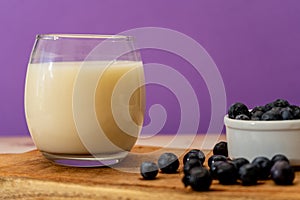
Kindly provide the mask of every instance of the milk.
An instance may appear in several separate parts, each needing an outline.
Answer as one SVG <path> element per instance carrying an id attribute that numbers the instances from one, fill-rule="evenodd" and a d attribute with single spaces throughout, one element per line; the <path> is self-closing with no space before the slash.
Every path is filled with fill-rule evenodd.
<path id="1" fill-rule="evenodd" d="M 25 110 L 28 127 L 31 135 L 38 149 L 45 152 L 60 154 L 89 154 L 92 148 L 93 153 L 106 153 L 117 152 L 121 150 L 129 151 L 135 143 L 142 127 L 144 112 L 145 100 L 142 62 L 124 61 L 119 61 L 112 63 L 101 61 L 89 61 L 87 62 L 56 62 L 29 64 L 27 71 L 25 93 Z M 87 112 L 94 113 L 95 117 L 85 116 Z M 96 89 L 90 93 L 86 93 L 92 88 Z M 90 81 L 94 78 L 98 78 L 96 82 Z M 93 102 L 91 106 L 89 102 Z"/>

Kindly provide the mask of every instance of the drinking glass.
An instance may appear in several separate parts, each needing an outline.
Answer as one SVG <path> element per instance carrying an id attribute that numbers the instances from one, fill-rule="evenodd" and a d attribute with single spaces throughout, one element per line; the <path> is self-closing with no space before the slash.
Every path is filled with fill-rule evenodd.
<path id="1" fill-rule="evenodd" d="M 27 125 L 34 142 L 40 152 L 48 159 L 60 165 L 83 167 L 102 166 L 112 165 L 121 161 L 133 147 L 141 130 L 144 118 L 145 101 L 144 74 L 142 62 L 139 52 L 134 46 L 133 37 L 117 35 L 58 34 L 43 34 L 37 35 L 30 58 L 27 70 L 25 88 L 25 96 L 24 100 Z"/>

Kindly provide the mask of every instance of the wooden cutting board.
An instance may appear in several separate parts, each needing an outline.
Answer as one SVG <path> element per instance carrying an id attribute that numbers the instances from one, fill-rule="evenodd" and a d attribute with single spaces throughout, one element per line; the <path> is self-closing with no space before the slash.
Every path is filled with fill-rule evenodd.
<path id="1" fill-rule="evenodd" d="M 218 181 L 214 181 L 209 192 L 196 192 L 184 187 L 181 181 L 183 176 L 181 163 L 179 172 L 175 174 L 165 174 L 159 173 L 157 179 L 149 181 L 142 179 L 139 173 L 139 165 L 145 160 L 156 161 L 160 154 L 164 152 L 172 152 L 180 156 L 180 161 L 185 150 L 179 149 L 162 149 L 155 147 L 135 146 L 131 154 L 120 164 L 112 168 L 107 167 L 99 168 L 76 168 L 60 166 L 54 164 L 44 158 L 39 151 L 33 151 L 21 154 L 4 154 L 0 155 L 0 199 L 114 199 L 118 200 L 149 199 L 216 199 L 220 200 L 249 199 L 268 199 L 272 200 L 281 199 L 300 199 L 300 186 L 299 179 L 300 175 L 298 171 L 293 186 L 277 186 L 270 180 L 261 182 L 256 186 L 250 186 L 246 187 L 238 184 L 228 186 L 220 185 Z M 209 156 L 211 151 L 203 151 Z"/>

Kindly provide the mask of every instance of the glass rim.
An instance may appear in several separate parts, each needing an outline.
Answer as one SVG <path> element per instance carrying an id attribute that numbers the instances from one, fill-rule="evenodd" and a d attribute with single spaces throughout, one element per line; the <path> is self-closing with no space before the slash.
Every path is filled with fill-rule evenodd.
<path id="1" fill-rule="evenodd" d="M 50 40 L 67 39 L 105 39 L 122 40 L 133 40 L 133 36 L 118 35 L 100 34 L 37 34 L 36 37 L 36 39 L 45 39 Z"/>

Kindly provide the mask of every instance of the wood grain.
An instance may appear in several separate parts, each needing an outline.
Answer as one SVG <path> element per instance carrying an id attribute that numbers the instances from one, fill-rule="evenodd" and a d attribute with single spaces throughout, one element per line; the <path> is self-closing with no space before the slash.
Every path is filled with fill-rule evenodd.
<path id="1" fill-rule="evenodd" d="M 238 184 L 229 186 L 220 185 L 218 181 L 214 181 L 209 192 L 194 192 L 189 188 L 185 188 L 181 182 L 183 174 L 181 170 L 175 174 L 165 174 L 159 173 L 157 179 L 149 181 L 143 180 L 138 172 L 140 163 L 146 160 L 156 161 L 160 154 L 167 151 L 172 152 L 181 157 L 185 151 L 181 149 L 162 149 L 155 147 L 137 146 L 132 150 L 133 154 L 129 155 L 120 165 L 114 166 L 114 168 L 74 168 L 55 165 L 44 158 L 39 151 L 33 151 L 21 154 L 6 154 L 0 155 L 0 199 L 116 199 L 118 200 L 145 199 L 216 199 L 221 200 L 248 199 L 266 199 L 270 200 L 283 199 L 300 199 L 300 195 L 299 172 L 297 172 L 293 186 L 277 186 L 270 180 L 261 182 L 256 186 L 245 187 Z M 205 151 L 206 154 L 210 155 L 210 151 Z"/>

